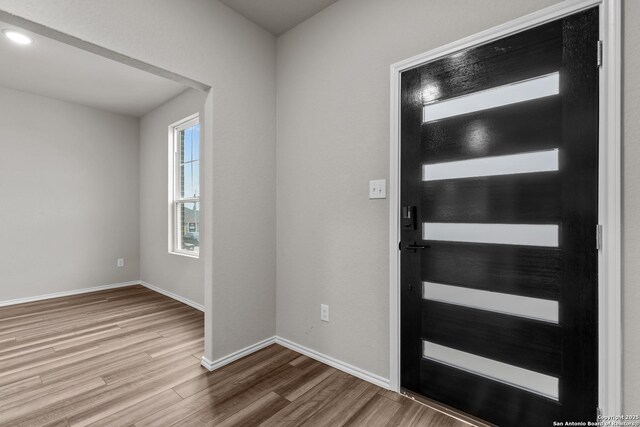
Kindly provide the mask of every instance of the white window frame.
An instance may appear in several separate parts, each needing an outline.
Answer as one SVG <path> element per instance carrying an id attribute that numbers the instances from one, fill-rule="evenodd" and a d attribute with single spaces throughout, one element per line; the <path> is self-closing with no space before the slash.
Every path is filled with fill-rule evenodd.
<path id="1" fill-rule="evenodd" d="M 195 125 L 200 124 L 199 113 L 196 113 L 170 125 L 169 128 L 169 150 L 168 154 L 169 162 L 169 186 L 169 219 L 168 224 L 169 230 L 168 237 L 169 245 L 168 249 L 170 254 L 178 255 L 193 258 L 199 258 L 199 252 L 195 253 L 191 251 L 184 250 L 179 247 L 180 238 L 179 233 L 180 233 L 178 207 L 180 204 L 191 203 L 201 203 L 200 197 L 190 197 L 184 198 L 180 197 L 180 186 L 181 180 L 180 171 L 179 148 L 179 132 Z M 201 153 L 202 129 L 201 131 L 199 149 Z M 200 160 L 199 163 L 201 172 L 202 166 Z M 199 181 L 200 183 L 202 174 L 200 173 Z M 201 158 L 199 152 L 199 161 Z"/>

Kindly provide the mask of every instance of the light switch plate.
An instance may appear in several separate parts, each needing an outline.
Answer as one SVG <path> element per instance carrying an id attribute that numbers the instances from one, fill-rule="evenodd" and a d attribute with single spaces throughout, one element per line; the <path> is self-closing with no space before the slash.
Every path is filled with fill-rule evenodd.
<path id="1" fill-rule="evenodd" d="M 369 180 L 369 199 L 386 199 L 386 178 L 381 180 Z"/>

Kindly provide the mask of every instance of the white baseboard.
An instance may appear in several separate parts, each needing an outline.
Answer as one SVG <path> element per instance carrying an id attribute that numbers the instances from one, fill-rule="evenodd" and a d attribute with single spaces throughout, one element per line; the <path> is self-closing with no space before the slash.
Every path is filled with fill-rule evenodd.
<path id="1" fill-rule="evenodd" d="M 339 360 L 327 355 L 321 353 L 317 351 L 303 346 L 281 337 L 276 337 L 276 343 L 302 354 L 330 366 L 385 389 L 389 389 L 390 387 L 389 379 L 377 375 Z"/>
<path id="2" fill-rule="evenodd" d="M 4 301 L 0 301 L 0 307 L 15 305 L 57 298 L 82 294 L 87 293 L 132 286 L 141 284 L 141 281 L 129 281 L 131 282 L 126 282 L 93 287 L 60 292 L 30 297 L 21 298 Z"/>
<path id="3" fill-rule="evenodd" d="M 190 306 L 202 312 L 206 311 L 205 310 L 204 306 L 174 293 L 163 289 L 151 284 L 144 281 L 139 281 L 138 283 L 147 288 L 156 292 L 164 295 L 185 304 Z"/>
<path id="4" fill-rule="evenodd" d="M 383 388 L 390 389 L 389 379 L 377 375 L 339 360 L 303 346 L 281 337 L 276 336 L 264 340 L 213 361 L 208 360 L 204 355 L 201 360 L 202 366 L 211 371 L 221 368 L 241 358 L 251 354 L 274 343 L 278 344 L 349 374 Z"/>
<path id="5" fill-rule="evenodd" d="M 0 301 L 0 307 L 10 306 L 15 305 L 45 300 L 94 292 L 105 290 L 127 287 L 136 285 L 140 285 L 190 306 L 200 311 L 204 312 L 204 306 L 173 293 L 160 288 L 140 280 L 132 281 L 93 287 L 73 290 L 16 299 L 4 301 Z"/>
<path id="6" fill-rule="evenodd" d="M 230 354 L 213 361 L 208 360 L 204 355 L 201 360 L 201 365 L 210 371 L 213 371 L 229 364 L 243 357 L 247 356 L 276 342 L 276 337 L 271 337 Z"/>

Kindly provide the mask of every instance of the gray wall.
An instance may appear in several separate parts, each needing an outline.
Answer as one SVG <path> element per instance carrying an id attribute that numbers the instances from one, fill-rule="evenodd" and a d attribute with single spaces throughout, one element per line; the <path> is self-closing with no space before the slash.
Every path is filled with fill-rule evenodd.
<path id="1" fill-rule="evenodd" d="M 389 178 L 389 65 L 552 4 L 555 0 L 518 1 L 492 0 L 341 0 L 278 39 L 278 248 L 277 331 L 279 335 L 384 377 L 389 376 L 388 275 L 388 201 L 367 200 L 368 179 Z M 631 166 L 640 162 L 640 149 L 636 141 L 640 127 L 637 109 L 640 85 L 637 75 L 639 36 L 639 2 L 626 0 L 625 67 L 625 279 L 624 283 L 625 301 L 625 408 L 628 413 L 640 413 L 640 336 L 638 332 L 640 296 L 634 277 L 640 276 L 640 264 L 635 261 L 640 255 L 640 168 Z M 331 304 L 331 323 L 319 321 L 319 303 Z"/>
<path id="2" fill-rule="evenodd" d="M 168 253 L 168 211 L 167 207 L 168 193 L 168 126 L 203 109 L 205 98 L 203 93 L 193 90 L 189 90 L 142 117 L 140 121 L 140 253 L 140 279 L 148 283 L 178 295 L 200 305 L 204 305 L 204 267 L 201 259 L 172 254 Z"/>
<path id="3" fill-rule="evenodd" d="M 213 111 L 211 117 L 213 128 L 213 180 L 207 183 L 206 196 L 212 197 L 214 228 L 205 232 L 213 241 L 212 252 L 203 255 L 203 262 L 212 264 L 213 281 L 205 284 L 205 304 L 209 310 L 206 328 L 205 355 L 212 360 L 275 335 L 275 251 L 276 102 L 276 42 L 273 36 L 217 1 L 207 0 L 93 0 L 57 0 L 53 2 L 38 0 L 0 0 L 0 9 L 53 28 L 129 56 L 186 76 L 210 85 L 213 89 Z"/>
<path id="4" fill-rule="evenodd" d="M 139 276 L 138 197 L 138 120 L 133 118 L 0 87 L 0 195 L 0 243 L 0 302 L 4 301 L 136 280 Z M 125 268 L 116 268 L 116 259 L 125 257 Z"/>

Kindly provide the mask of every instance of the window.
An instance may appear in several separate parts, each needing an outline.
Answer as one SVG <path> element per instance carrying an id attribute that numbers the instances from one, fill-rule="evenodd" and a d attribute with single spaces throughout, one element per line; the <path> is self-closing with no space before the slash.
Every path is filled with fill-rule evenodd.
<path id="1" fill-rule="evenodd" d="M 169 192 L 171 204 L 170 221 L 170 252 L 183 255 L 198 257 L 200 244 L 200 127 L 198 115 L 194 115 L 175 124 L 170 127 L 170 173 L 171 179 Z"/>

